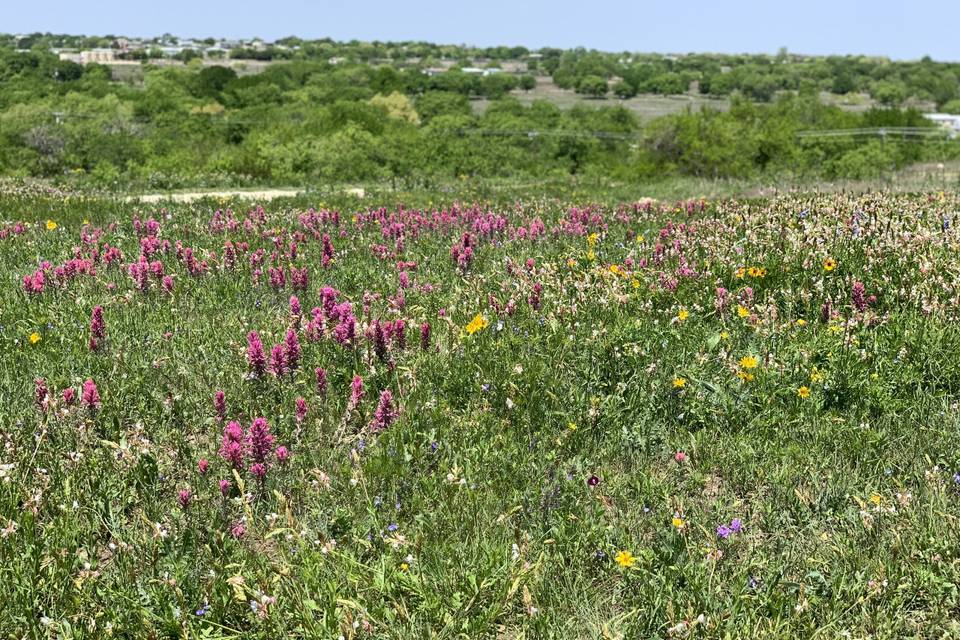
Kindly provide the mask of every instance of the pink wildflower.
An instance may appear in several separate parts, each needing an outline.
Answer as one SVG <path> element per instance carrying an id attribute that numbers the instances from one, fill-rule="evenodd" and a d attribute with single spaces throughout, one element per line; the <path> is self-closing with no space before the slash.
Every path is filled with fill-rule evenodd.
<path id="1" fill-rule="evenodd" d="M 247 442 L 251 458 L 258 463 L 263 463 L 273 448 L 275 438 L 270 432 L 270 428 L 268 422 L 263 417 L 257 417 L 252 423 L 247 434 Z"/>
<path id="2" fill-rule="evenodd" d="M 214 405 L 216 413 L 217 422 L 222 422 L 225 418 L 227 409 L 226 405 L 225 394 L 222 390 L 218 390 L 215 394 L 214 401 Z"/>
<path id="3" fill-rule="evenodd" d="M 259 335 L 256 331 L 249 331 L 247 338 L 248 344 L 247 353 L 247 357 L 251 373 L 256 377 L 262 376 L 266 367 L 266 358 L 262 342 Z"/>
<path id="4" fill-rule="evenodd" d="M 394 422 L 398 414 L 393 406 L 391 390 L 384 390 L 380 396 L 377 408 L 376 408 L 373 421 L 370 425 L 371 432 L 379 432 L 385 430 Z"/>
<path id="5" fill-rule="evenodd" d="M 326 371 L 322 368 L 318 367 L 315 369 L 316 389 L 318 394 L 322 397 L 326 395 L 327 388 L 328 384 Z"/>
<path id="6" fill-rule="evenodd" d="M 232 421 L 225 426 L 222 437 L 222 443 L 219 452 L 220 457 L 232 464 L 234 468 L 242 468 L 244 457 L 244 434 L 241 426 L 237 421 Z"/>
<path id="7" fill-rule="evenodd" d="M 83 385 L 81 401 L 89 410 L 94 410 L 99 408 L 101 404 L 101 400 L 96 385 L 92 379 L 87 379 Z"/>

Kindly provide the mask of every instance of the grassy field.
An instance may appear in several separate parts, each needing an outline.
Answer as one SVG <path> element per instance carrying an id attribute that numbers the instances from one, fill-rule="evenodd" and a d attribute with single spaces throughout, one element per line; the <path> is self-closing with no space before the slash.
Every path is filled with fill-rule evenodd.
<path id="1" fill-rule="evenodd" d="M 459 203 L 450 193 L 305 194 L 266 205 L 234 199 L 140 204 L 35 188 L 10 188 L 0 198 L 0 397 L 5 408 L 0 426 L 0 637 L 73 638 L 637 638 L 958 637 L 960 453 L 957 410 L 960 393 L 960 243 L 956 194 L 787 194 L 764 200 L 622 200 L 627 189 L 542 196 L 497 191 Z"/>

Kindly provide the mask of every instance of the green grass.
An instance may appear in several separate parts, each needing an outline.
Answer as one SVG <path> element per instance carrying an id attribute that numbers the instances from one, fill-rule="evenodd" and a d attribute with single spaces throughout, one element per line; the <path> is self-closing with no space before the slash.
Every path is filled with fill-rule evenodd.
<path id="1" fill-rule="evenodd" d="M 956 195 L 788 195 L 769 200 L 670 201 L 632 206 L 630 193 L 573 188 L 548 198 L 518 190 L 475 193 L 477 212 L 427 225 L 461 193 L 372 191 L 363 202 L 330 191 L 277 200 L 243 227 L 252 205 L 238 201 L 140 206 L 115 200 L 14 188 L 0 197 L 0 230 L 25 221 L 25 233 L 0 239 L 0 402 L 0 470 L 0 634 L 4 637 L 181 637 L 322 638 L 949 637 L 958 635 L 958 506 L 960 363 Z M 270 457 L 264 483 L 218 456 L 223 428 L 212 405 L 216 390 L 225 391 L 228 418 L 246 427 L 260 415 L 292 456 L 285 465 Z M 59 285 L 51 268 L 43 294 L 25 294 L 20 281 L 47 260 L 56 268 L 98 230 L 95 245 L 120 247 L 124 260 Z M 155 280 L 141 293 L 125 269 L 141 252 L 131 218 L 155 218 L 171 252 L 154 254 L 175 283 L 168 295 Z M 303 362 L 293 375 L 250 378 L 246 355 L 248 331 L 258 331 L 268 352 L 292 328 L 299 334 Z M 329 318 L 322 339 L 309 341 L 307 326 L 323 285 L 336 288 L 358 316 L 354 348 L 336 343 Z M 321 267 L 322 243 L 299 218 L 310 206 L 340 210 L 340 224 L 322 223 L 337 253 L 330 268 Z M 393 342 L 382 359 L 364 333 L 373 319 L 406 321 L 407 348 Z M 266 270 L 276 249 L 276 265 L 309 268 L 306 291 L 272 290 Z M 399 203 L 426 216 L 405 214 L 403 251 L 380 259 L 398 248 L 366 206 L 399 215 Z M 547 232 L 535 240 L 477 230 L 488 214 L 512 228 L 541 219 Z M 67 406 L 60 393 L 91 379 L 98 385 L 101 407 Z M 390 390 L 400 417 L 380 434 L 370 429 L 381 391 Z M 475 232 L 475 257 L 467 270 L 457 269 L 450 251 L 467 229 Z M 89 350 L 91 311 L 102 305 L 107 337 L 99 350 Z M 176 252 L 177 240 L 209 265 L 208 273 L 193 278 Z M 239 227 L 221 232 L 209 226 L 216 207 L 231 205 Z M 223 263 L 227 240 L 250 243 L 232 270 Z M 43 377 L 53 399 L 43 411 L 34 405 L 34 379 Z M 347 406 L 353 376 L 362 377 L 366 395 L 355 409 Z M 417 262 L 400 305 L 400 261 Z M 858 309 L 851 296 L 856 281 L 877 299 Z M 248 254 L 264 249 L 264 273 L 255 279 Z M 314 367 L 329 372 L 327 396 L 316 391 Z M 723 539 L 716 530 L 736 518 L 743 529 Z M 489 324 L 471 335 L 464 328 L 479 313 Z M 430 347 L 421 350 L 419 326 L 431 323 Z M 304 308 L 299 324 L 288 304 L 294 292 Z M 310 406 L 302 424 L 294 416 L 297 397 Z M 614 560 L 621 551 L 635 558 L 628 568 Z M 186 508 L 177 503 L 180 490 L 192 492 Z M 228 498 L 220 495 L 220 479 L 231 480 Z M 540 308 L 528 302 L 542 285 Z M 729 292 L 718 307 L 718 286 Z"/>

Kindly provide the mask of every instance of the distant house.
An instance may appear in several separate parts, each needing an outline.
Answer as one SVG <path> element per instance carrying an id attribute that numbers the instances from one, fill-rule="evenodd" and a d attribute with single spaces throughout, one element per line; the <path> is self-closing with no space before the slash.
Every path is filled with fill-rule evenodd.
<path id="1" fill-rule="evenodd" d="M 949 131 L 951 137 L 956 137 L 960 132 L 960 115 L 935 113 L 924 114 L 924 117 L 936 123 L 940 126 Z"/>
<path id="2" fill-rule="evenodd" d="M 488 76 L 493 74 L 500 73 L 501 69 L 497 68 L 464 67 L 461 70 L 463 73 L 475 75 Z"/>
<path id="3" fill-rule="evenodd" d="M 78 52 L 64 51 L 59 52 L 58 58 L 63 61 L 71 61 L 79 64 L 102 63 L 110 63 L 116 61 L 116 53 L 113 49 L 103 48 L 87 50 Z"/>

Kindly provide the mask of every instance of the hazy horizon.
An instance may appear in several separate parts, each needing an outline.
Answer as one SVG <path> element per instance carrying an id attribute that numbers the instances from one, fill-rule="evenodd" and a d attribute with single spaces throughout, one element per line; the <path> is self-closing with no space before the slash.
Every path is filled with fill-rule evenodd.
<path id="1" fill-rule="evenodd" d="M 912 61 L 927 55 L 941 61 L 960 61 L 960 47 L 953 32 L 960 24 L 960 4 L 941 0 L 919 0 L 910 5 L 892 0 L 833 2 L 814 0 L 801 6 L 776 6 L 756 0 L 708 4 L 700 0 L 668 6 L 658 3 L 603 0 L 587 3 L 533 1 L 521 4 L 497 0 L 450 10 L 449 3 L 419 0 L 401 5 L 385 2 L 306 2 L 302 0 L 276 0 L 271 3 L 216 0 L 200 3 L 177 0 L 146 6 L 108 0 L 89 6 L 55 0 L 39 0 L 28 5 L 19 4 L 9 8 L 0 29 L 8 33 L 45 33 L 99 36 L 155 37 L 167 33 L 183 38 L 263 38 L 270 41 L 289 36 L 310 39 L 330 38 L 339 41 L 418 41 L 453 45 L 585 48 L 610 52 L 774 54 L 783 46 L 793 53 L 809 55 L 862 55 Z"/>

